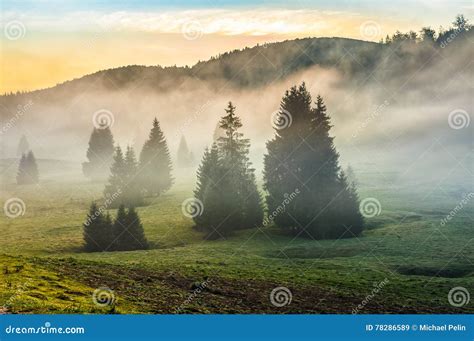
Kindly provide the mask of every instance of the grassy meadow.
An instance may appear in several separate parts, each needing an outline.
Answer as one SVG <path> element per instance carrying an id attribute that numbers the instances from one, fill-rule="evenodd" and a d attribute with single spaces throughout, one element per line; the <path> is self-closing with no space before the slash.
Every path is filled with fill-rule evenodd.
<path id="1" fill-rule="evenodd" d="M 474 288 L 474 256 L 472 219 L 474 212 L 472 202 L 464 207 L 444 227 L 441 222 L 459 202 L 463 187 L 440 190 L 433 183 L 397 185 L 395 191 L 392 180 L 398 178 L 396 173 L 381 174 L 369 169 L 357 168 L 360 198 L 373 197 L 381 203 L 381 214 L 367 220 L 367 228 L 359 238 L 318 241 L 284 235 L 272 226 L 239 231 L 227 240 L 205 241 L 200 232 L 193 230 L 193 221 L 182 214 L 181 203 L 192 195 L 195 170 L 187 172 L 188 177 L 177 176 L 172 190 L 138 209 L 150 247 L 147 251 L 86 253 L 82 251 L 82 228 L 91 200 L 101 198 L 103 185 L 80 180 L 72 182 L 66 176 L 44 171 L 49 163 L 41 159 L 39 165 L 43 175 L 39 185 L 18 186 L 8 182 L 2 189 L 2 202 L 13 197 L 22 198 L 26 207 L 24 214 L 13 219 L 1 214 L 0 263 L 0 305 L 3 312 L 12 313 L 323 313 L 387 313 L 474 313 L 473 301 L 461 307 L 455 307 L 448 303 L 448 292 L 455 287 Z M 291 291 L 292 301 L 283 307 L 274 306 L 268 297 L 275 287 L 286 287 Z M 95 290 L 104 286 L 113 290 L 114 304 L 102 306 L 93 303 L 92 297 Z M 77 171 L 71 164 L 63 167 Z M 381 288 L 373 295 L 375 287 Z"/>

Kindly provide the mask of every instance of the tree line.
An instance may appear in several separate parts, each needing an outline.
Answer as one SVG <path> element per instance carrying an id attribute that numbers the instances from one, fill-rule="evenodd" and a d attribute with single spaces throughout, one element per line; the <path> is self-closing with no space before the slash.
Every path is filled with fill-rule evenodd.
<path id="1" fill-rule="evenodd" d="M 94 128 L 90 138 L 87 154 L 88 161 L 82 164 L 84 175 L 95 181 L 100 181 L 109 176 L 104 189 L 104 198 L 115 197 L 110 207 L 114 208 L 124 205 L 128 207 L 142 206 L 145 197 L 156 197 L 170 189 L 173 183 L 171 158 L 166 140 L 159 123 L 155 117 L 147 140 L 144 144 L 138 159 L 134 150 L 131 146 L 127 146 L 124 152 L 120 146 L 114 146 L 113 136 L 108 126 L 101 126 Z"/>
<path id="2" fill-rule="evenodd" d="M 432 44 L 442 47 L 453 37 L 457 37 L 462 36 L 472 29 L 472 25 L 470 25 L 468 20 L 461 14 L 456 16 L 452 27 L 445 29 L 441 27 L 438 33 L 430 27 L 424 27 L 420 30 L 419 35 L 416 31 L 411 31 L 404 33 L 397 31 L 391 36 L 387 35 L 386 38 L 381 40 L 381 43 L 390 44 L 394 44 L 406 42 L 411 42 L 415 43 L 420 42 Z"/>
<path id="3" fill-rule="evenodd" d="M 213 144 L 205 150 L 197 172 L 197 181 L 193 199 L 203 207 L 193 217 L 195 228 L 203 233 L 206 239 L 224 238 L 241 229 L 263 226 L 265 204 L 273 225 L 294 236 L 317 239 L 348 238 L 360 235 L 365 223 L 359 209 L 359 201 L 355 182 L 346 175 L 339 165 L 339 156 L 334 145 L 334 137 L 330 136 L 331 124 L 323 98 L 319 94 L 314 102 L 304 83 L 286 90 L 276 116 L 275 135 L 267 144 L 267 151 L 264 157 L 264 180 L 265 198 L 261 195 L 256 182 L 255 170 L 249 160 L 250 141 L 241 132 L 242 122 L 236 111 L 235 105 L 230 102 L 218 123 L 219 131 Z M 163 133 L 156 118 L 148 139 L 145 143 L 138 162 L 132 148 L 128 146 L 124 156 L 119 146 L 115 150 L 108 183 L 104 193 L 110 196 L 119 194 L 115 201 L 120 204 L 116 222 L 112 223 L 109 215 L 93 217 L 98 208 L 92 203 L 87 219 L 91 224 L 84 225 L 84 237 L 88 251 L 121 250 L 144 248 L 147 244 L 139 218 L 133 206 L 140 203 L 141 194 L 145 191 L 147 195 L 159 195 L 170 187 L 172 183 L 169 155 Z M 128 237 L 122 240 L 117 236 L 121 233 Z M 145 172 L 145 177 L 140 176 L 140 172 Z M 130 208 L 125 214 L 125 206 Z"/>
<path id="4" fill-rule="evenodd" d="M 241 133 L 242 122 L 233 103 L 229 103 L 214 132 L 214 142 L 205 150 L 197 172 L 197 181 L 194 193 L 195 200 L 201 204 L 203 209 L 193 217 L 195 228 L 203 232 L 205 239 L 215 239 L 229 236 L 237 230 L 262 226 L 266 208 L 267 215 L 272 217 L 271 223 L 285 232 L 296 236 L 319 239 L 352 237 L 360 234 L 365 223 L 359 209 L 359 200 L 352 170 L 346 175 L 339 165 L 339 156 L 334 145 L 334 137 L 330 136 L 331 124 L 323 98 L 318 95 L 315 102 L 303 83 L 286 90 L 276 116 L 275 135 L 267 144 L 267 151 L 264 156 L 263 185 L 265 196 L 260 193 L 257 185 L 255 171 L 249 159 L 250 141 Z M 109 162 L 109 175 L 103 193 L 108 205 L 100 207 L 93 201 L 83 227 L 86 251 L 136 250 L 149 247 L 135 206 L 143 205 L 144 198 L 158 196 L 170 189 L 173 183 L 171 159 L 165 136 L 156 117 L 138 158 L 132 147 L 127 146 L 124 153 L 120 146 L 115 146 L 109 127 L 93 128 L 87 153 L 88 161 L 82 165 L 85 174 L 95 181 L 103 177 L 104 169 Z M 33 152 L 22 155 L 17 179 L 19 183 L 33 183 L 39 179 Z M 177 151 L 183 166 L 188 166 L 192 155 L 183 138 Z M 105 211 L 119 207 L 115 220 Z"/>

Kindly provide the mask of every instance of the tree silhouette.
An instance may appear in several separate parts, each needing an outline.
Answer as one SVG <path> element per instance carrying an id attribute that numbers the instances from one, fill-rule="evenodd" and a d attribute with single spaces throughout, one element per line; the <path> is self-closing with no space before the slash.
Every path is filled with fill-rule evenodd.
<path id="1" fill-rule="evenodd" d="M 114 151 L 114 142 L 112 134 L 108 126 L 102 126 L 104 127 L 94 128 L 91 135 L 87 152 L 87 157 L 88 161 L 83 163 L 83 172 L 85 176 L 95 181 L 100 181 L 106 179 L 107 177 L 112 160 Z"/>
<path id="2" fill-rule="evenodd" d="M 85 251 L 89 252 L 106 251 L 112 250 L 113 237 L 112 228 L 112 222 L 109 214 L 104 215 L 101 209 L 93 202 L 90 207 L 85 223 L 83 225 L 83 236 L 85 244 L 84 247 Z"/>
<path id="3" fill-rule="evenodd" d="M 124 203 L 124 194 L 126 190 L 127 173 L 127 169 L 125 164 L 125 160 L 120 146 L 116 146 L 113 158 L 113 162 L 110 168 L 110 174 L 109 178 L 108 183 L 105 187 L 104 192 L 104 196 L 106 199 L 110 199 L 110 207 L 117 207 Z"/>
<path id="4" fill-rule="evenodd" d="M 24 184 L 35 184 L 39 182 L 39 176 L 38 169 L 35 156 L 31 150 L 27 154 L 23 154 L 20 160 L 19 165 L 17 176 L 17 184 L 21 185 Z"/>
<path id="5" fill-rule="evenodd" d="M 142 205 L 143 203 L 138 175 L 138 165 L 135 154 L 134 149 L 127 145 L 127 149 L 125 154 L 124 165 L 125 169 L 124 174 L 124 189 L 122 202 L 127 206 L 132 206 L 134 207 Z"/>
<path id="6" fill-rule="evenodd" d="M 114 250 L 119 251 L 127 251 L 144 249 L 148 249 L 148 243 L 145 237 L 142 224 L 138 215 L 133 207 L 129 208 L 127 213 L 124 205 L 121 205 L 118 210 L 116 219 L 113 225 L 114 246 Z"/>
<path id="7" fill-rule="evenodd" d="M 144 192 L 150 196 L 158 196 L 171 188 L 173 181 L 171 174 L 172 167 L 171 164 L 171 160 L 166 140 L 156 117 L 153 122 L 153 126 L 149 134 L 149 138 L 145 143 L 140 154 L 140 160 L 139 164 L 141 185 Z"/>
<path id="8" fill-rule="evenodd" d="M 178 149 L 177 156 L 177 165 L 182 168 L 186 168 L 192 166 L 194 162 L 194 157 L 192 153 L 189 149 L 186 140 L 184 136 L 182 136 L 180 142 Z"/>
<path id="9" fill-rule="evenodd" d="M 276 129 L 275 137 L 267 143 L 267 153 L 264 160 L 264 172 L 265 188 L 268 192 L 267 201 L 269 213 L 279 211 L 274 220 L 275 224 L 285 230 L 299 236 L 315 238 L 332 238 L 351 237 L 361 232 L 363 225 L 363 220 L 358 208 L 358 198 L 354 186 L 348 185 L 346 177 L 341 171 L 339 165 L 339 156 L 334 146 L 333 139 L 329 134 L 331 127 L 330 120 L 322 97 L 318 95 L 314 109 L 311 105 L 312 101 L 304 83 L 298 87 L 294 86 L 286 92 L 281 102 L 280 113 L 291 116 L 292 124 L 282 129 Z M 287 204 L 286 197 L 297 189 L 301 192 Z M 285 201 L 284 210 L 279 209 Z"/>
<path id="10" fill-rule="evenodd" d="M 198 228 L 207 232 L 207 238 L 216 238 L 227 235 L 236 229 L 254 227 L 262 223 L 263 215 L 263 210 L 259 192 L 256 185 L 254 171 L 248 158 L 250 142 L 238 131 L 242 126 L 240 118 L 235 114 L 235 106 L 230 102 L 225 110 L 226 114 L 219 122 L 220 128 L 225 132 L 224 136 L 219 137 L 217 143 L 214 143 L 210 150 L 206 150 L 198 172 L 197 187 L 195 191 L 195 197 L 203 202 L 204 210 L 200 216 L 194 218 Z"/>
<path id="11" fill-rule="evenodd" d="M 25 135 L 22 135 L 22 136 L 19 142 L 17 150 L 17 156 L 22 156 L 22 155 L 27 153 L 30 149 L 30 147 L 27 139 Z"/>

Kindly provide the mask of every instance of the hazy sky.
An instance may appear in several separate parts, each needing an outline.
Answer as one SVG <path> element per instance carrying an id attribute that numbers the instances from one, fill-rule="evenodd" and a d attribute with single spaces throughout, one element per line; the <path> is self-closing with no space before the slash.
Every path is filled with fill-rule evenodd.
<path id="1" fill-rule="evenodd" d="M 376 41 L 398 29 L 402 31 L 418 30 L 423 26 L 430 26 L 436 29 L 449 26 L 456 14 L 463 13 L 469 20 L 473 17 L 474 1 L 421 0 L 417 1 L 304 1 L 222 1 L 218 0 L 198 1 L 132 1 L 52 0 L 18 1 L 0 0 L 1 18 L 0 53 L 1 57 L 0 92 L 42 88 L 103 69 L 132 64 L 157 65 L 189 65 L 226 51 L 262 43 L 311 36 L 339 36 Z"/>

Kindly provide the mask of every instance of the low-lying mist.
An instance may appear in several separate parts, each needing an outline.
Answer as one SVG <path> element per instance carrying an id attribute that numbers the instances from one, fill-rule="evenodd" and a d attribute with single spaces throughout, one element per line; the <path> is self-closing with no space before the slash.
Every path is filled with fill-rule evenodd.
<path id="1" fill-rule="evenodd" d="M 67 160 L 77 162 L 78 166 L 84 161 L 91 131 L 98 116 L 105 115 L 111 124 L 116 144 L 133 146 L 138 153 L 148 135 L 153 118 L 157 117 L 167 138 L 173 159 L 183 134 L 198 162 L 205 148 L 212 143 L 215 127 L 229 100 L 233 102 L 244 125 L 242 131 L 251 141 L 251 158 L 260 176 L 266 143 L 274 134 L 271 119 L 285 91 L 294 85 L 305 82 L 314 99 L 319 94 L 324 97 L 333 125 L 332 133 L 344 167 L 349 164 L 356 168 L 370 167 L 377 171 L 399 171 L 405 178 L 439 181 L 446 177 L 457 177 L 462 181 L 472 167 L 472 127 L 468 124 L 472 107 L 473 65 L 468 63 L 472 58 L 472 44 L 464 44 L 448 52 L 433 50 L 420 64 L 407 66 L 411 61 L 407 59 L 391 66 L 384 58 L 368 72 L 353 76 L 337 65 L 332 67 L 313 65 L 282 77 L 283 71 L 275 68 L 275 80 L 262 86 L 238 87 L 225 79 L 204 80 L 192 76 L 184 77 L 178 84 L 172 83 L 166 91 L 141 86 L 139 82 L 126 87 L 100 86 L 94 85 L 94 91 L 66 94 L 51 103 L 42 100 L 38 93 L 22 96 L 22 105 L 17 106 L 17 112 L 3 113 L 3 157 L 16 157 L 16 148 L 21 135 L 26 135 L 33 150 L 38 158 Z M 462 164 L 456 172 L 452 171 L 454 164 Z"/>

